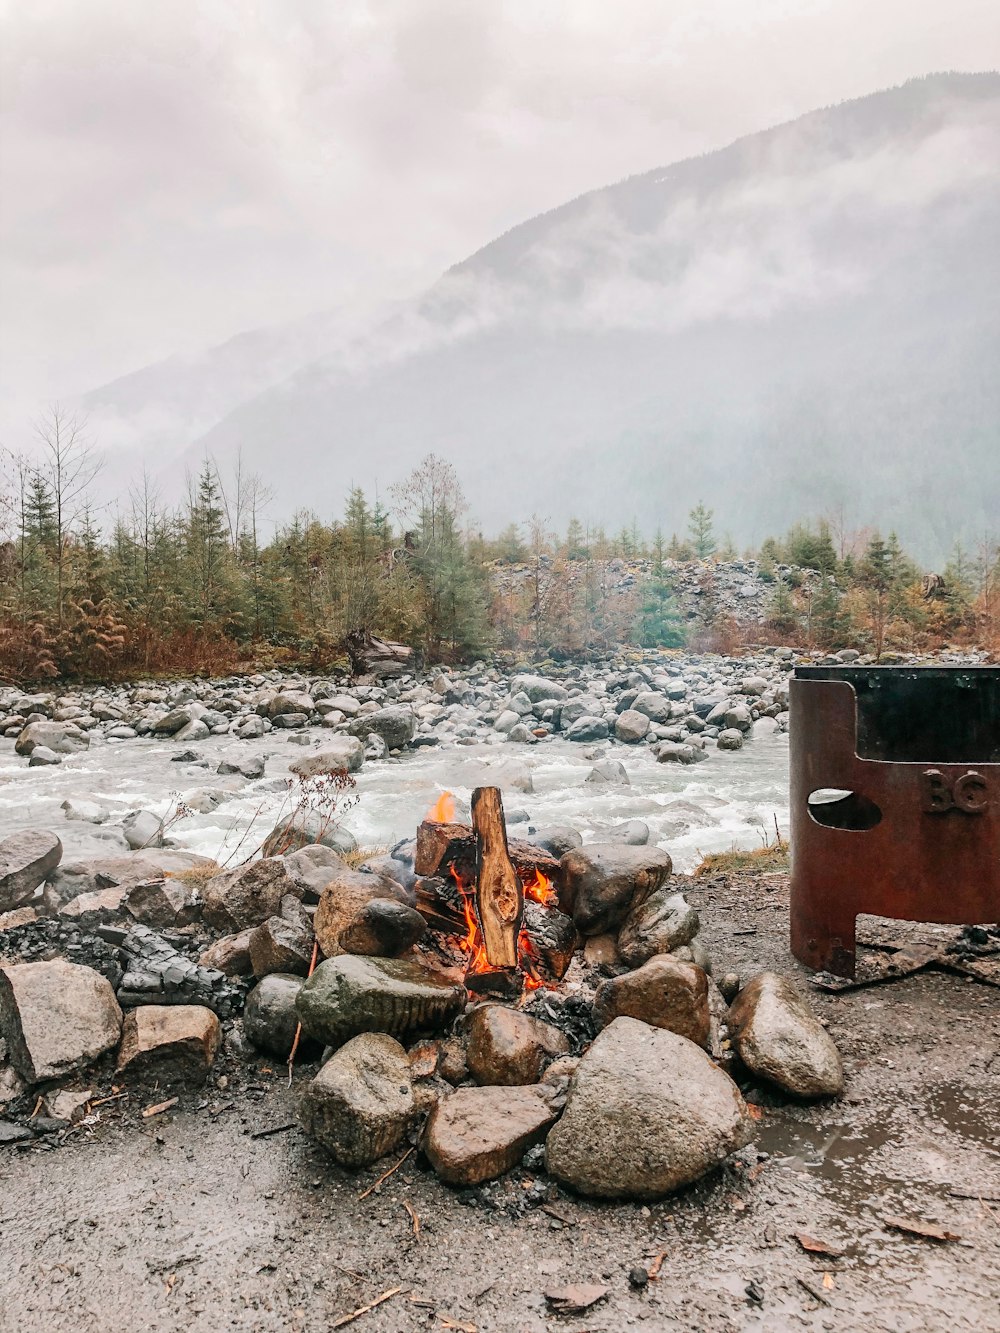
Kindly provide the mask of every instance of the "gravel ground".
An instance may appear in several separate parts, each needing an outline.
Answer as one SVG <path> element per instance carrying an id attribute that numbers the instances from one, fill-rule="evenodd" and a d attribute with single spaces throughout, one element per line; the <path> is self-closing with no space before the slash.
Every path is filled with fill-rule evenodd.
<path id="1" fill-rule="evenodd" d="M 364 1333 L 449 1329 L 499 1333 L 625 1329 L 973 1331 L 1000 1331 L 1000 991 L 944 972 L 929 972 L 889 985 L 832 996 L 810 991 L 845 1056 L 849 1091 L 840 1103 L 789 1107 L 759 1090 L 761 1160 L 745 1162 L 653 1207 L 594 1205 L 522 1170 L 481 1192 L 460 1195 L 439 1184 L 414 1153 L 377 1191 L 359 1197 L 392 1162 L 353 1177 L 328 1163 L 295 1127 L 258 1139 L 253 1134 L 293 1122 L 298 1087 L 288 1090 L 282 1069 L 223 1063 L 227 1087 L 185 1092 L 172 1110 L 143 1120 L 140 1109 L 164 1095 L 151 1088 L 104 1104 L 98 1123 L 75 1130 L 58 1146 L 0 1149 L 0 1330 L 209 1332 L 325 1329 L 385 1293 L 394 1293 L 348 1326 Z M 718 970 L 750 975 L 765 966 L 801 975 L 787 951 L 787 884 L 782 876 L 687 882 Z M 544 1292 L 580 1282 L 604 1285 L 608 1295 L 581 1315 L 552 1314 Z M 932 1223 L 961 1238 L 943 1242 L 909 1236 L 885 1225 L 891 1216 Z M 629 1269 L 659 1263 L 658 1276 L 639 1291 L 630 1286 Z M 806 1252 L 795 1234 L 811 1236 L 838 1255 Z"/>

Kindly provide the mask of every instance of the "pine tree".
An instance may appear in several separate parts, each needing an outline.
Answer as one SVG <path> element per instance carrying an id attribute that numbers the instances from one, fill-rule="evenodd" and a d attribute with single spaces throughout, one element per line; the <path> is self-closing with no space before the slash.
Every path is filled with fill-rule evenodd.
<path id="1" fill-rule="evenodd" d="M 716 541 L 713 529 L 713 511 L 707 508 L 700 500 L 698 505 L 689 512 L 688 530 L 691 538 L 691 544 L 695 557 L 700 560 L 707 560 L 716 551 Z"/>

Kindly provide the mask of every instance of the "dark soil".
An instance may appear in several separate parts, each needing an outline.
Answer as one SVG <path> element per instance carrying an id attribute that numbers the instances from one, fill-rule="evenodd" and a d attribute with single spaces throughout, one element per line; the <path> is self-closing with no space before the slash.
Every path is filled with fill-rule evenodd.
<path id="1" fill-rule="evenodd" d="M 990 1333 L 1000 1329 L 1000 990 L 938 970 L 836 996 L 812 990 L 787 949 L 787 883 L 781 874 L 680 882 L 700 909 L 717 974 L 734 969 L 745 977 L 767 966 L 798 976 L 841 1047 L 848 1072 L 848 1093 L 839 1103 L 794 1107 L 752 1085 L 746 1091 L 761 1107 L 759 1148 L 698 1186 L 652 1207 L 598 1205 L 564 1194 L 540 1172 L 523 1171 L 466 1196 L 440 1185 L 414 1152 L 377 1191 L 359 1197 L 394 1161 L 355 1176 L 334 1167 L 294 1126 L 296 1096 L 311 1067 L 302 1067 L 290 1091 L 282 1067 L 226 1056 L 206 1090 L 184 1090 L 176 1107 L 144 1120 L 141 1108 L 168 1097 L 167 1090 L 144 1087 L 97 1108 L 97 1122 L 0 1152 L 0 1330 L 210 1332 L 221 1330 L 323 1330 L 390 1290 L 395 1294 L 348 1326 L 367 1333 L 450 1329 L 500 1333 L 549 1330 L 867 1330 Z M 601 1283 L 608 1295 L 582 1315 L 553 1314 L 543 1293 L 575 1283 Z M 941 1228 L 961 1239 L 922 1239 L 886 1225 L 894 1217 Z M 656 1264 L 659 1275 L 637 1290 L 635 1269 Z M 810 1237 L 837 1254 L 808 1252 L 795 1234 Z M 107 1077 L 89 1082 L 97 1098 L 112 1091 Z"/>

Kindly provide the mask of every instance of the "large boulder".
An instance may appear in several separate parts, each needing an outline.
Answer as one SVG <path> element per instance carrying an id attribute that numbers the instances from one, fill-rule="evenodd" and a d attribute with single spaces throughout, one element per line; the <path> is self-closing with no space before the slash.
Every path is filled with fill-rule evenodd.
<path id="1" fill-rule="evenodd" d="M 646 714 L 631 707 L 619 714 L 615 723 L 615 733 L 616 739 L 624 743 L 633 744 L 640 742 L 646 737 L 650 727 L 650 717 Z"/>
<path id="2" fill-rule="evenodd" d="M 631 910 L 619 932 L 618 947 L 622 961 L 630 968 L 639 967 L 655 955 L 668 953 L 679 947 L 689 944 L 699 930 L 701 920 L 696 910 L 687 903 L 682 894 L 671 892 L 669 888 L 661 888 Z"/>
<path id="3" fill-rule="evenodd" d="M 651 691 L 645 691 L 638 694 L 631 704 L 631 710 L 644 715 L 652 722 L 663 724 L 670 722 L 672 714 L 671 702 L 664 695 Z"/>
<path id="4" fill-rule="evenodd" d="M 348 868 L 336 850 L 319 843 L 314 842 L 284 856 L 286 867 L 303 901 L 314 903 L 318 902 L 322 889 L 337 875 Z"/>
<path id="5" fill-rule="evenodd" d="M 381 897 L 371 899 L 360 909 L 346 928 L 340 932 L 339 945 L 343 952 L 371 956 L 398 957 L 406 953 L 427 931 L 426 921 L 416 909 L 403 902 L 388 898 Z"/>
<path id="6" fill-rule="evenodd" d="M 59 864 L 62 856 L 62 843 L 56 835 L 47 831 L 26 830 L 12 834 L 0 841 L 0 913 L 10 911 L 29 900 L 39 886 L 49 877 Z"/>
<path id="7" fill-rule="evenodd" d="M 567 699 L 568 691 L 564 686 L 540 676 L 528 674 L 519 674 L 513 678 L 510 684 L 511 694 L 524 693 L 532 704 L 543 701 L 559 701 Z"/>
<path id="8" fill-rule="evenodd" d="M 541 1090 L 530 1087 L 483 1086 L 458 1089 L 440 1100 L 431 1112 L 423 1140 L 423 1150 L 439 1178 L 454 1186 L 468 1187 L 502 1175 L 520 1162 L 528 1148 L 540 1142 L 557 1114 Z"/>
<path id="9" fill-rule="evenodd" d="M 637 969 L 606 980 L 598 987 L 594 1002 L 595 1019 L 599 1027 L 605 1027 L 618 1017 L 625 1016 L 640 1020 L 652 1026 L 674 1032 L 703 1047 L 708 1045 L 711 1024 L 707 975 L 700 967 L 660 954 Z"/>
<path id="10" fill-rule="evenodd" d="M 358 849 L 356 839 L 325 812 L 317 809 L 293 810 L 278 822 L 263 844 L 262 852 L 265 857 L 284 856 L 312 845 L 322 845 L 343 856 Z"/>
<path id="11" fill-rule="evenodd" d="M 248 863 L 213 877 L 204 885 L 202 914 L 206 923 L 216 929 L 235 932 L 260 924 L 269 917 L 277 914 L 281 899 L 286 894 L 295 894 L 296 888 L 280 856 Z"/>
<path id="12" fill-rule="evenodd" d="M 364 945 L 376 942 L 372 937 L 380 922 L 372 916 L 368 905 L 374 900 L 388 900 L 407 906 L 407 894 L 398 881 L 385 875 L 362 870 L 353 870 L 343 865 L 322 889 L 314 919 L 314 930 L 324 957 L 330 958 L 342 953 L 380 953 L 389 954 L 403 951 L 397 948 L 369 949 Z M 392 931 L 386 938 L 387 946 L 394 937 Z M 382 921 L 382 925 L 390 927 L 394 923 Z"/>
<path id="13" fill-rule="evenodd" d="M 401 749 L 413 739 L 416 731 L 417 720 L 412 710 L 406 706 L 394 706 L 356 717 L 349 725 L 348 729 L 351 735 L 364 739 L 373 734 L 380 736 L 389 749 Z"/>
<path id="14" fill-rule="evenodd" d="M 15 746 L 16 753 L 23 756 L 30 756 L 36 747 L 41 746 L 58 755 L 71 755 L 87 749 L 90 743 L 90 735 L 71 722 L 35 721 L 25 726 L 16 739 Z"/>
<path id="15" fill-rule="evenodd" d="M 132 851 L 161 847 L 163 843 L 163 820 L 149 810 L 139 810 L 128 813 L 122 822 L 123 835 L 129 847 Z"/>
<path id="16" fill-rule="evenodd" d="M 117 1066 L 118 1072 L 153 1078 L 159 1083 L 181 1082 L 195 1084 L 204 1082 L 218 1053 L 222 1038 L 220 1021 L 211 1009 L 197 1005 L 145 1005 L 131 1011 L 125 1017 Z"/>
<path id="17" fill-rule="evenodd" d="M 193 888 L 180 879 L 154 878 L 130 885 L 124 891 L 124 907 L 133 918 L 143 924 L 155 928 L 178 928 L 189 924 L 195 920 L 200 911 L 200 904 L 196 899 Z"/>
<path id="18" fill-rule="evenodd" d="M 561 859 L 562 881 L 560 908 L 572 916 L 580 933 L 588 936 L 606 933 L 618 927 L 635 905 L 642 903 L 662 885 L 671 872 L 672 864 L 669 854 L 659 847 L 638 846 L 616 843 L 596 843 L 567 852 Z"/>
<path id="19" fill-rule="evenodd" d="M 306 1090 L 300 1105 L 300 1120 L 307 1133 L 322 1145 L 340 1165 L 353 1168 L 366 1166 L 396 1149 L 419 1114 L 406 1052 L 394 1038 L 374 1031 L 355 1036 L 328 1060 Z"/>
<path id="20" fill-rule="evenodd" d="M 424 1030 L 440 1029 L 448 1024 L 464 1007 L 466 996 L 464 987 L 453 983 L 410 960 L 344 955 L 321 962 L 299 993 L 296 1007 L 305 1032 L 328 1045 L 339 1045 L 361 1032 L 382 1032 L 399 1037 Z"/>
<path id="21" fill-rule="evenodd" d="M 467 1026 L 468 1040 L 466 1058 L 469 1069 L 479 1084 L 513 1086 L 537 1083 L 548 1063 L 569 1051 L 569 1041 L 563 1032 L 544 1021 L 501 1005 L 487 1003 L 476 1007 L 469 1018 Z"/>
<path id="22" fill-rule="evenodd" d="M 698 1047 L 680 1035 L 622 1016 L 605 1028 L 590 1046 L 573 1075 L 565 1110 L 546 1140 L 546 1167 L 557 1180 L 585 1195 L 609 1198 L 658 1199 L 698 1179 L 751 1140 L 754 1126 L 736 1084 Z"/>
<path id="23" fill-rule="evenodd" d="M 87 1065 L 118 1043 L 122 1028 L 122 1013 L 108 979 L 90 968 L 58 959 L 47 962 L 17 964 L 0 967 L 0 1036 L 6 1042 L 12 1066 L 29 1084 L 58 1078 Z"/>
<path id="24" fill-rule="evenodd" d="M 603 718 L 593 715 L 583 715 L 573 722 L 566 731 L 566 738 L 571 741 L 578 742 L 590 742 L 606 739 L 609 734 L 608 722 Z"/>
<path id="25" fill-rule="evenodd" d="M 314 701 L 308 693 L 301 691 L 291 691 L 276 694 L 270 701 L 267 708 L 268 716 L 273 719 L 285 716 L 304 715 L 307 719 L 314 709 Z"/>
<path id="26" fill-rule="evenodd" d="M 752 979 L 739 993 L 729 1010 L 728 1023 L 734 1048 L 746 1067 L 755 1075 L 800 1098 L 807 1099 L 839 1095 L 844 1089 L 844 1070 L 838 1050 L 829 1034 L 812 1012 L 807 1003 L 789 980 L 773 972 L 764 972 Z"/>
<path id="27" fill-rule="evenodd" d="M 312 751 L 290 764 L 290 771 L 304 778 L 340 771 L 357 772 L 362 767 L 364 760 L 364 746 L 357 737 L 345 735 L 326 740 L 319 749 Z"/>

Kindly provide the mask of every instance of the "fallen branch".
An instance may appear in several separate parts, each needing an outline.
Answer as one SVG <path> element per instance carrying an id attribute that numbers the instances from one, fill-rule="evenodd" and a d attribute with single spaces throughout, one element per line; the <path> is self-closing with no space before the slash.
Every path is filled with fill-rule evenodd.
<path id="1" fill-rule="evenodd" d="M 411 1146 L 403 1155 L 395 1165 L 390 1168 L 370 1186 L 358 1196 L 359 1201 L 365 1199 L 381 1185 L 386 1180 L 399 1169 L 408 1158 L 416 1150 Z"/>
<path id="2" fill-rule="evenodd" d="M 297 1128 L 296 1122 L 289 1122 L 283 1124 L 267 1128 L 253 1132 L 250 1136 L 251 1139 L 263 1139 Z"/>
<path id="3" fill-rule="evenodd" d="M 345 1326 L 403 1291 L 404 1287 L 398 1286 L 383 1293 L 373 1301 L 337 1319 L 330 1325 L 331 1329 L 337 1329 Z"/>

